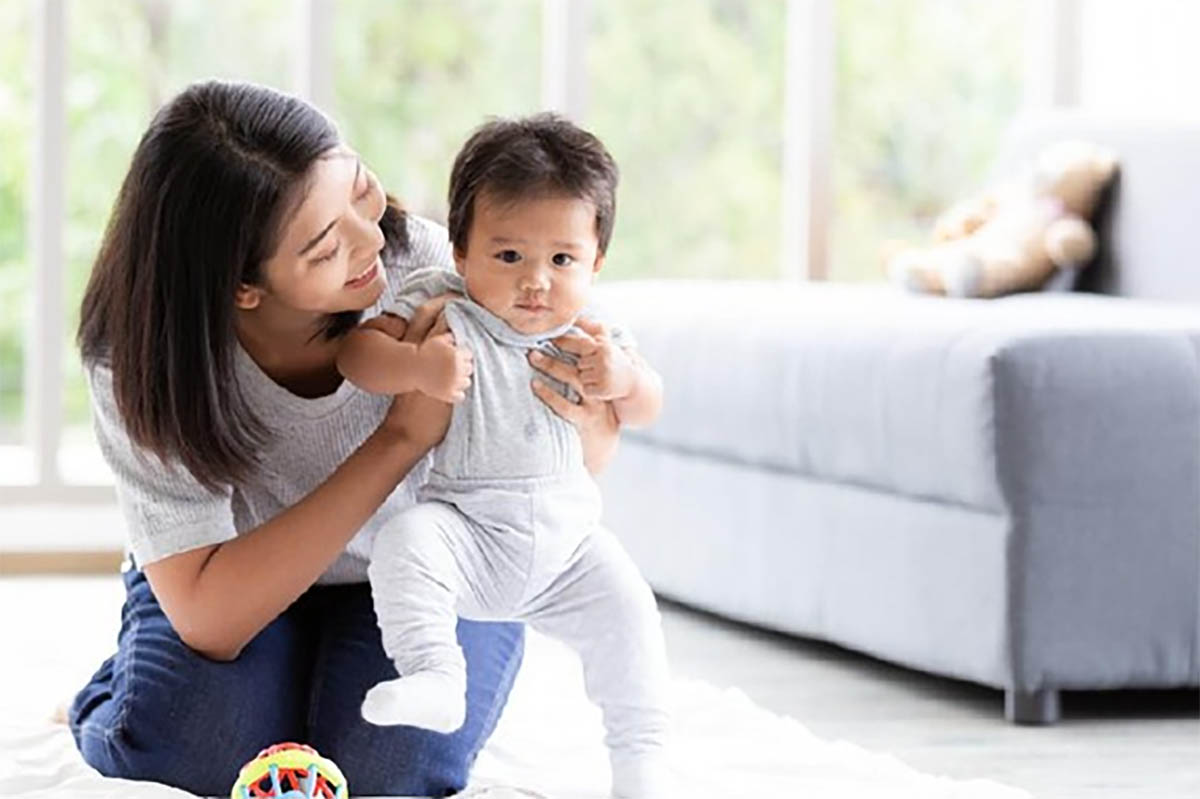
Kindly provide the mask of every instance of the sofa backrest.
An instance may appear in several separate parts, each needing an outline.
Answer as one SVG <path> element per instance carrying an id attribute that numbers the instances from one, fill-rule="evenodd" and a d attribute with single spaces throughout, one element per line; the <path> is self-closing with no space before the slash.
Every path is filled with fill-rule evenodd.
<path id="1" fill-rule="evenodd" d="M 1200 123 L 1135 121 L 1091 116 L 1076 111 L 1021 117 L 1011 126 L 1004 139 L 993 173 L 998 178 L 1029 162 L 1034 153 L 1051 142 L 1069 137 L 1089 140 L 1115 148 L 1119 158 L 1119 174 L 1096 214 L 1100 243 L 1097 259 L 1080 275 L 1079 290 L 1140 298 L 1200 302 Z"/>

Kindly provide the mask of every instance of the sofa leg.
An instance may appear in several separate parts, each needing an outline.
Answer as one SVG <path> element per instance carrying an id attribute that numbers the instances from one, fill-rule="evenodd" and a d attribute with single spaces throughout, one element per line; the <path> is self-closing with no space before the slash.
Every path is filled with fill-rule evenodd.
<path id="1" fill-rule="evenodd" d="M 1005 715 L 1007 720 L 1015 724 L 1036 725 L 1052 725 L 1060 719 L 1060 698 L 1058 690 L 1045 688 L 1033 691 L 1026 691 L 1010 688 L 1005 691 Z"/>

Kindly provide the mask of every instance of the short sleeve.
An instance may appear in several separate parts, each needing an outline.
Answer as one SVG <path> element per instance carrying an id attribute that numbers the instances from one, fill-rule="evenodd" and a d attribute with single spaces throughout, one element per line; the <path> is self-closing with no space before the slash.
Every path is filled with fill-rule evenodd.
<path id="1" fill-rule="evenodd" d="M 119 413 L 113 391 L 111 371 L 106 366 L 92 365 L 87 375 L 91 392 L 94 430 L 103 456 L 115 476 L 117 498 L 128 529 L 128 545 L 139 567 L 188 550 L 222 543 L 237 536 L 232 507 L 232 490 L 228 488 L 212 491 L 201 484 L 178 462 L 163 462 L 131 441 Z"/>
<path id="2" fill-rule="evenodd" d="M 454 272 L 454 263 L 448 231 L 445 227 L 425 218 L 406 213 L 405 220 L 409 248 L 397 254 L 388 265 L 389 271 L 398 279 L 397 286 L 406 282 L 411 273 L 432 267 Z"/>
<path id="3" fill-rule="evenodd" d="M 465 293 L 465 286 L 461 277 L 455 272 L 438 267 L 431 267 L 412 272 L 407 277 L 403 285 L 396 287 L 392 302 L 383 309 L 409 322 L 415 310 L 433 297 L 450 292 Z"/>

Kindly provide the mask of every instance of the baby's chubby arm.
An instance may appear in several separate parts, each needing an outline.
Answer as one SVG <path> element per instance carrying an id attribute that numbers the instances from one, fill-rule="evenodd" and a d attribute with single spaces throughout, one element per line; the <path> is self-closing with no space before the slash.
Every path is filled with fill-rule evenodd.
<path id="1" fill-rule="evenodd" d="M 337 366 L 342 375 L 360 388 L 373 393 L 394 395 L 417 391 L 446 402 L 458 402 L 464 399 L 473 369 L 472 354 L 467 350 L 456 347 L 443 316 L 439 316 L 431 336 L 421 343 L 405 340 L 407 332 L 416 328 L 397 316 L 385 313 L 362 324 L 347 335 L 338 353 Z"/>
<path id="2" fill-rule="evenodd" d="M 607 327 L 596 321 L 581 319 L 576 324 L 588 335 L 584 336 L 568 336 L 558 342 L 561 348 L 578 356 L 578 371 L 584 394 L 591 399 L 610 401 L 621 425 L 635 427 L 648 425 L 657 419 L 662 407 L 663 389 L 661 377 L 638 353 L 614 341 Z"/>
<path id="3" fill-rule="evenodd" d="M 447 301 L 463 293 L 461 278 L 443 268 L 426 268 L 410 274 L 387 312 L 364 323 L 348 334 L 338 354 L 337 365 L 340 372 L 355 385 L 373 393 L 396 394 L 418 391 L 445 402 L 458 402 L 464 399 L 473 369 L 473 358 L 468 350 L 456 347 L 442 312 Z M 434 334 L 426 336 L 432 326 Z"/>
<path id="4" fill-rule="evenodd" d="M 631 427 L 645 427 L 656 421 L 662 410 L 663 398 L 663 384 L 661 376 L 637 352 L 620 347 L 616 347 L 631 360 L 634 374 L 633 386 L 627 395 L 613 400 L 614 409 L 622 424 Z"/>

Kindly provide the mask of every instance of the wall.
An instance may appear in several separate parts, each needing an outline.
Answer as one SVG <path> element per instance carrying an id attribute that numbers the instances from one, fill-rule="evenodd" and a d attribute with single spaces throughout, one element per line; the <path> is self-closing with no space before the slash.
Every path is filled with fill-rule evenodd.
<path id="1" fill-rule="evenodd" d="M 1200 4 L 1193 0 L 1083 0 L 1081 7 L 1081 69 L 1079 96 L 1082 106 L 1108 112 L 1133 113 L 1156 118 L 1167 117 L 1200 120 L 1200 93 L 1197 89 L 1200 67 Z"/>

